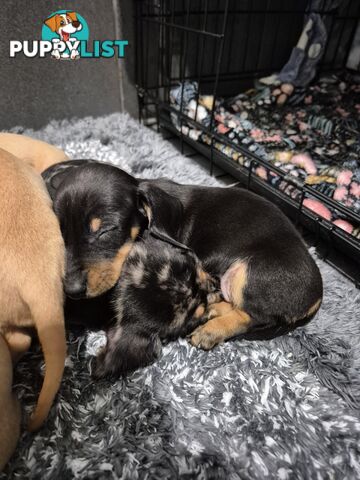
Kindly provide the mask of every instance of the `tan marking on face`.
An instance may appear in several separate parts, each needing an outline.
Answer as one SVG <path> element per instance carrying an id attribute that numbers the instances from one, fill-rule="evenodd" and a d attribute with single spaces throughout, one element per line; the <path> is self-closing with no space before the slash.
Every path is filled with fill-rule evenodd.
<path id="1" fill-rule="evenodd" d="M 123 245 L 118 251 L 118 252 L 114 258 L 110 260 L 106 260 L 92 264 L 87 267 L 87 297 L 94 297 L 102 294 L 114 286 L 119 279 L 123 265 L 134 243 L 130 242 Z"/>
<path id="2" fill-rule="evenodd" d="M 241 261 L 237 266 L 235 271 L 230 281 L 231 282 L 230 287 L 230 299 L 234 305 L 238 308 L 242 308 L 243 302 L 243 295 L 247 282 L 247 264 Z"/>
<path id="3" fill-rule="evenodd" d="M 93 233 L 97 232 L 100 228 L 102 224 L 101 218 L 95 217 L 90 221 L 90 228 Z"/>
<path id="4" fill-rule="evenodd" d="M 190 341 L 193 346 L 207 350 L 224 341 L 247 331 L 251 323 L 251 318 L 246 312 L 236 309 L 237 310 L 232 310 L 225 314 L 212 319 L 199 327 L 192 333 Z"/>
<path id="5" fill-rule="evenodd" d="M 133 226 L 131 229 L 130 234 L 131 240 L 133 240 L 134 241 L 137 237 L 138 236 L 140 231 L 140 227 L 138 226 Z"/>
<path id="6" fill-rule="evenodd" d="M 197 318 L 199 318 L 203 316 L 205 312 L 205 308 L 202 304 L 198 306 L 194 313 L 194 317 Z"/>

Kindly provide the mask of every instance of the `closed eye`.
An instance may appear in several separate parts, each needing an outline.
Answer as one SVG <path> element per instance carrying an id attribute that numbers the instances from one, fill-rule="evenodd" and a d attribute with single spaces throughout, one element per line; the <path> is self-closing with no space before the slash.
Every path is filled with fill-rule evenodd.
<path id="1" fill-rule="evenodd" d="M 105 228 L 100 231 L 97 236 L 99 237 L 97 238 L 100 238 L 111 232 L 116 230 L 119 227 L 115 226 L 113 226 L 111 227 Z"/>

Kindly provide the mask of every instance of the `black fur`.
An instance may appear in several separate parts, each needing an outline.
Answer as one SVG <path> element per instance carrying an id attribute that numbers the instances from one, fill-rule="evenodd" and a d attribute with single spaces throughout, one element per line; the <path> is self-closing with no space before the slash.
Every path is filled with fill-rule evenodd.
<path id="1" fill-rule="evenodd" d="M 221 298 L 215 293 L 216 287 L 215 281 L 209 278 L 200 278 L 198 273 L 202 266 L 189 249 L 175 246 L 171 243 L 166 243 L 145 234 L 145 238 L 137 242 L 129 254 L 123 267 L 121 280 L 115 288 L 113 304 L 117 314 L 115 324 L 107 332 L 107 345 L 98 357 L 95 374 L 97 378 L 106 376 L 117 377 L 150 364 L 159 357 L 162 343 L 189 335 L 195 328 L 205 322 L 205 311 L 210 297 L 213 302 Z M 204 311 L 198 316 L 193 315 L 200 305 Z"/>
<path id="2" fill-rule="evenodd" d="M 59 218 L 67 250 L 67 275 L 65 281 L 65 290 L 69 291 L 68 282 L 74 275 L 80 278 L 79 283 L 85 282 L 83 264 L 106 257 L 110 258 L 128 238 L 131 225 L 139 224 L 141 233 L 147 228 L 160 238 L 171 239 L 192 249 L 212 276 L 221 277 L 234 262 L 244 259 L 248 260 L 248 278 L 243 294 L 243 309 L 251 316 L 251 323 L 245 337 L 252 338 L 268 338 L 285 333 L 309 320 L 313 316 L 306 313 L 322 296 L 322 280 L 318 269 L 296 229 L 278 208 L 266 200 L 246 190 L 239 188 L 217 188 L 180 185 L 168 180 L 138 180 L 110 165 L 94 163 L 76 165 L 69 162 L 66 168 L 70 173 L 64 174 L 64 164 L 51 167 L 45 174 L 45 179 L 54 191 L 53 195 L 55 211 Z M 94 213 L 105 220 L 106 225 L 115 226 L 115 230 L 109 230 L 104 236 L 91 234 L 88 230 L 88 220 Z M 85 296 L 84 289 L 78 288 L 74 296 Z M 146 205 L 151 211 L 150 221 L 146 218 Z M 64 176 L 62 181 L 56 182 L 57 175 Z"/>
<path id="3" fill-rule="evenodd" d="M 78 299 L 86 297 L 87 278 L 86 273 L 86 267 L 99 262 L 113 259 L 122 245 L 130 238 L 131 226 L 144 224 L 144 217 L 138 209 L 138 181 L 118 168 L 109 165 L 105 166 L 97 162 L 81 160 L 61 163 L 47 170 L 42 174 L 53 200 L 54 210 L 59 219 L 60 225 L 66 248 L 66 263 L 65 292 L 69 297 Z M 92 232 L 90 228 L 91 218 L 101 218 L 102 222 L 101 227 L 97 232 Z"/>

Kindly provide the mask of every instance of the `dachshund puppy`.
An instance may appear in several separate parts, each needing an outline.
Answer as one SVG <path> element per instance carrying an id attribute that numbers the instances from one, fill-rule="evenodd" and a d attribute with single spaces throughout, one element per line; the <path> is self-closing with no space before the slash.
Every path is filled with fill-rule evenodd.
<path id="1" fill-rule="evenodd" d="M 147 229 L 154 234 L 166 236 L 191 248 L 200 260 L 205 270 L 212 276 L 219 278 L 224 300 L 213 306 L 211 318 L 192 333 L 191 344 L 207 350 L 233 337 L 266 339 L 284 334 L 311 320 L 321 306 L 323 292 L 321 274 L 298 232 L 284 214 L 272 203 L 253 193 L 241 188 L 220 188 L 183 185 L 164 179 L 147 181 L 134 178 L 114 166 L 86 161 L 72 161 L 50 167 L 43 175 L 54 201 L 55 211 L 59 218 L 65 240 L 67 260 L 65 290 L 71 297 L 86 298 L 97 296 L 112 288 L 119 279 L 123 264 L 137 236 Z"/>
<path id="2" fill-rule="evenodd" d="M 64 152 L 60 149 L 44 142 L 22 135 L 0 132 L 0 148 L 27 162 L 39 173 L 41 173 L 50 166 L 63 161 L 68 160 L 68 158 Z"/>
<path id="3" fill-rule="evenodd" d="M 54 210 L 59 219 L 66 248 L 66 274 L 64 284 L 65 293 L 72 299 L 89 298 L 96 297 L 111 289 L 118 281 L 123 264 L 139 232 L 147 222 L 144 216 L 137 207 L 137 181 L 129 175 L 113 166 L 90 162 L 80 160 L 61 163 L 56 168 L 57 176 L 52 176 L 54 166 L 44 172 L 43 176 L 53 201 Z"/>
<path id="4" fill-rule="evenodd" d="M 127 257 L 122 269 L 121 280 L 115 288 L 113 300 L 117 316 L 115 325 L 107 331 L 107 345 L 97 358 L 95 377 L 116 376 L 123 375 L 154 362 L 160 354 L 162 343 L 186 336 L 205 321 L 205 312 L 209 303 L 219 301 L 221 296 L 216 290 L 215 280 L 205 273 L 195 255 L 186 247 L 178 243 L 159 240 L 146 233 L 144 238 L 136 242 Z"/>
<path id="5" fill-rule="evenodd" d="M 43 384 L 37 405 L 28 425 L 30 431 L 38 429 L 46 418 L 59 387 L 63 373 L 66 351 L 63 311 L 63 294 L 62 279 L 64 271 L 64 245 L 57 219 L 52 209 L 52 204 L 41 177 L 26 163 L 0 148 L 0 216 L 1 220 L 0 237 L 0 334 L 4 335 L 15 358 L 29 347 L 32 337 L 22 332 L 22 328 L 35 327 L 44 353 L 46 370 Z"/>
<path id="6" fill-rule="evenodd" d="M 13 453 L 16 447 L 20 434 L 21 411 L 19 402 L 16 397 L 12 392 L 12 387 L 13 367 L 10 352 L 7 344 L 2 335 L 0 335 L 0 376 L 1 380 L 0 387 L 0 472 L 2 471 Z"/>

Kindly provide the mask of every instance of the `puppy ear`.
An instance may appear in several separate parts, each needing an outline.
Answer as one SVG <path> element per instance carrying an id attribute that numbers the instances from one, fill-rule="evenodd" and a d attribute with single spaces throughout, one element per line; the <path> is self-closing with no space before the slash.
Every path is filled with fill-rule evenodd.
<path id="1" fill-rule="evenodd" d="M 66 15 L 70 17 L 72 21 L 77 21 L 77 16 L 75 12 L 66 12 Z"/>
<path id="2" fill-rule="evenodd" d="M 49 18 L 44 21 L 44 24 L 50 28 L 53 32 L 55 32 L 57 28 L 57 19 L 56 21 L 57 14 Z"/>
<path id="3" fill-rule="evenodd" d="M 43 179 L 49 192 L 51 198 L 53 201 L 57 190 L 64 179 L 76 168 L 88 163 L 93 163 L 96 161 L 88 160 L 69 160 L 55 164 L 46 169 L 42 174 Z"/>
<path id="4" fill-rule="evenodd" d="M 141 182 L 138 189 L 138 207 L 140 211 L 148 220 L 149 231 L 159 238 L 181 247 L 188 248 L 178 242 L 172 238 L 177 236 L 179 226 L 182 220 L 183 212 L 183 206 L 179 199 L 169 194 L 160 188 L 154 185 L 150 182 Z"/>

